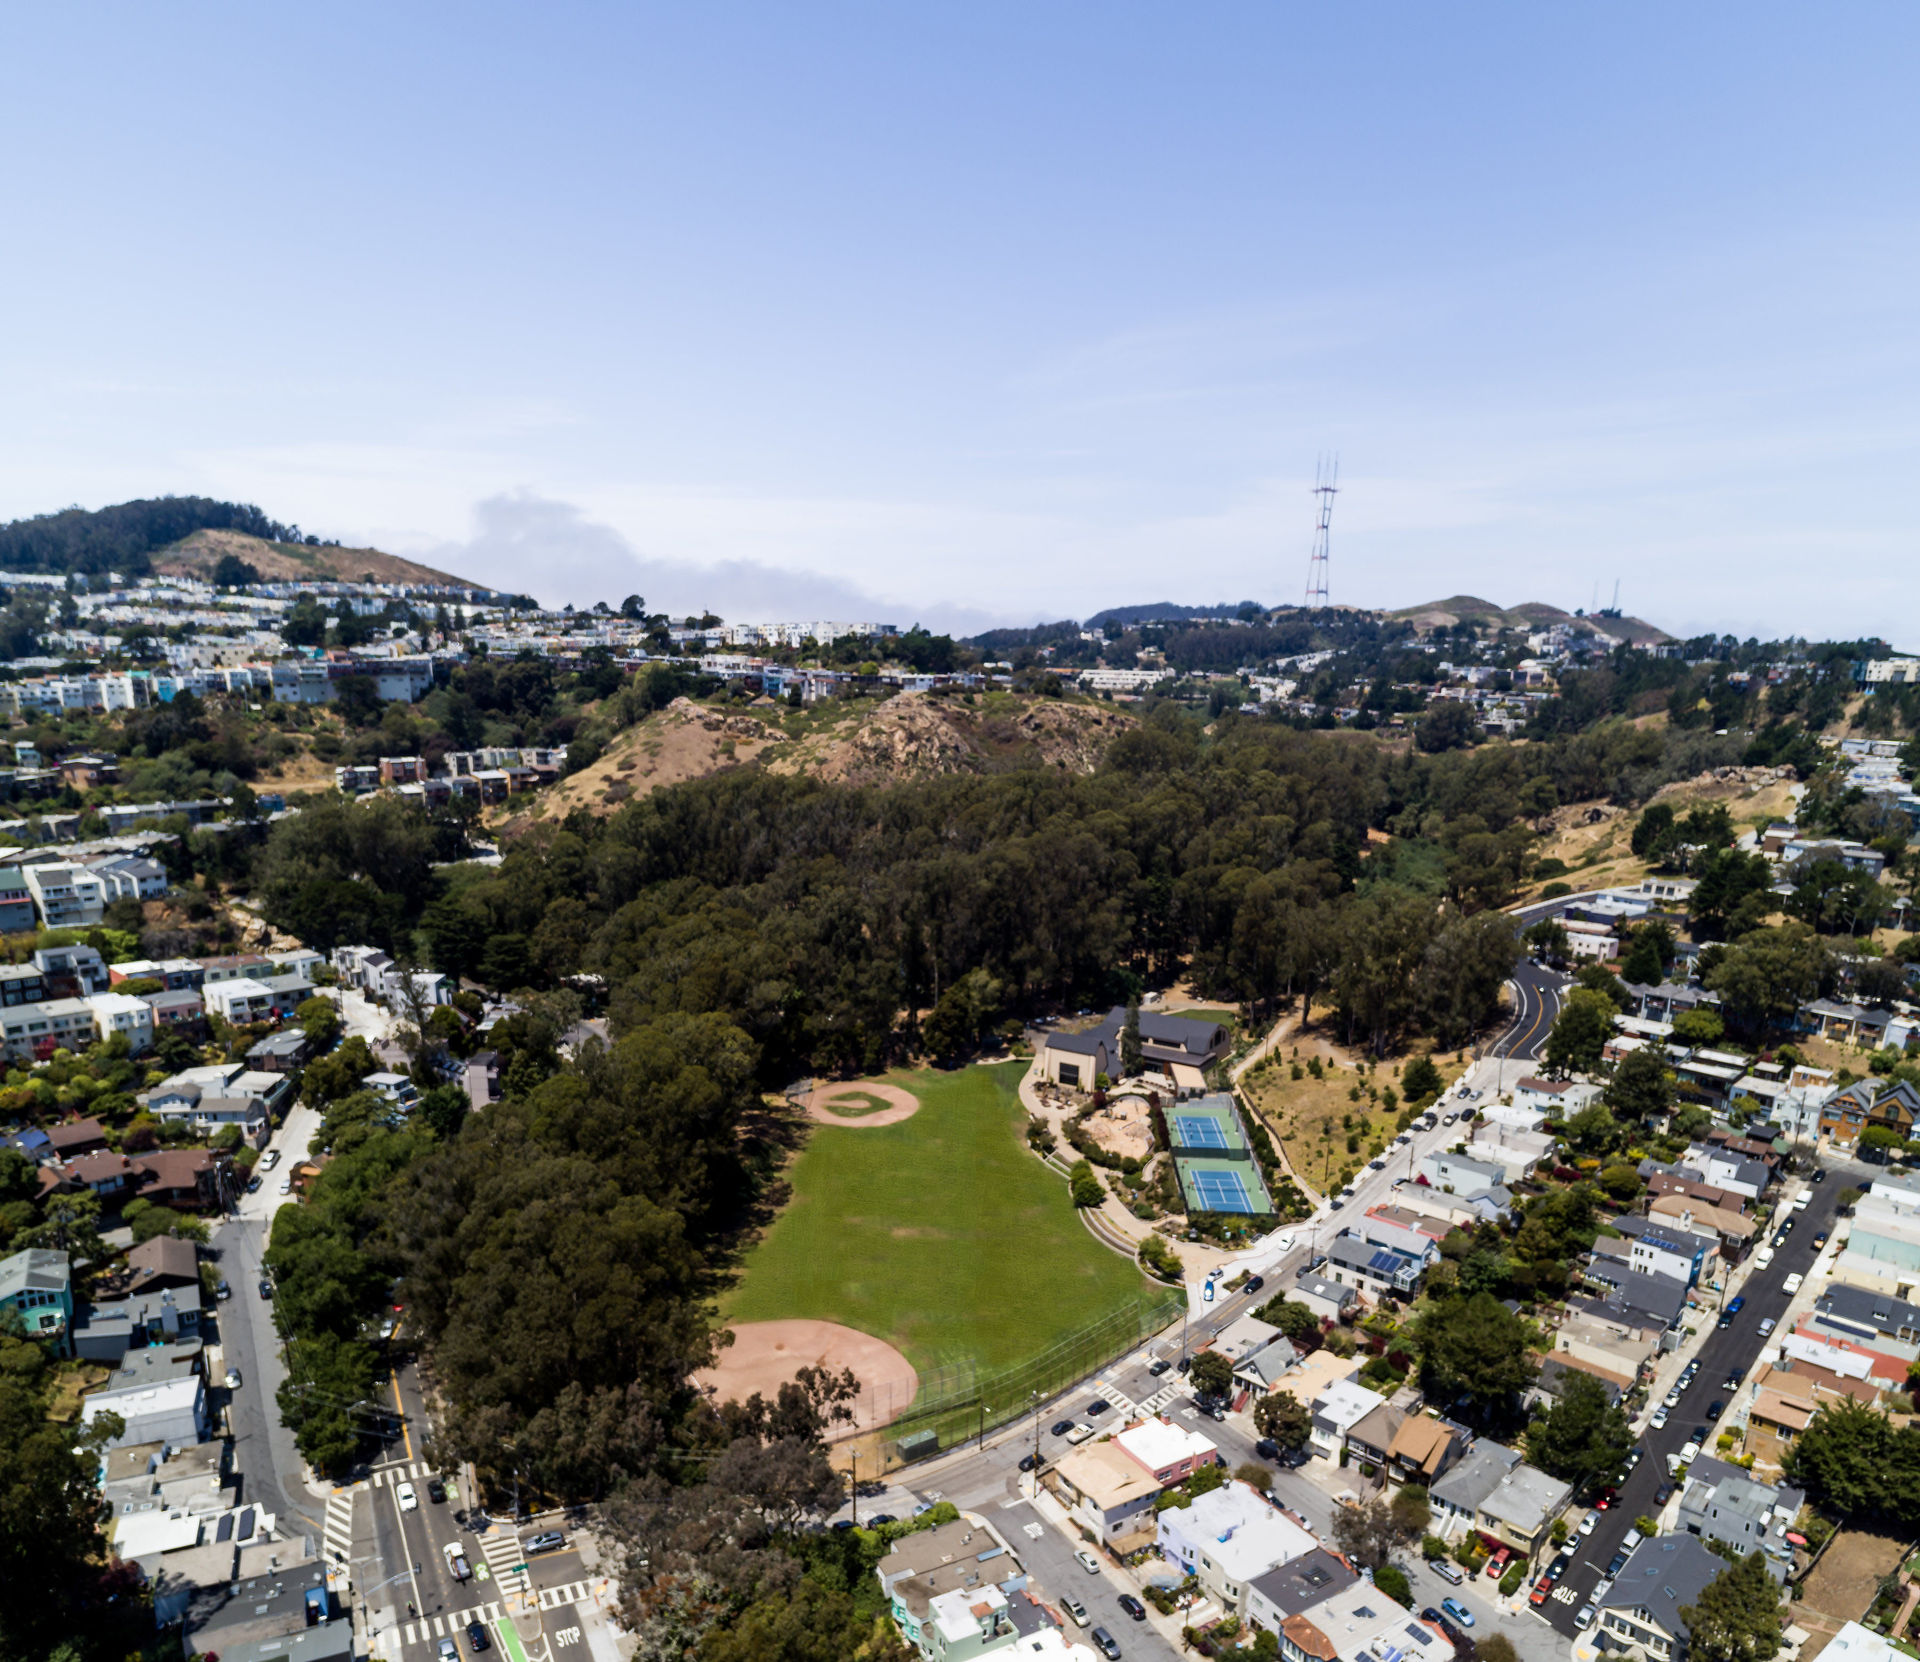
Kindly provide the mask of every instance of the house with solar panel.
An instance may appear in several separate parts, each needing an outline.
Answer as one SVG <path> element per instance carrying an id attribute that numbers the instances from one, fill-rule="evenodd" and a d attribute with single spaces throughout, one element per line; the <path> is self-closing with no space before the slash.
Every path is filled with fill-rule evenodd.
<path id="1" fill-rule="evenodd" d="M 1267 1215 L 1274 1211 L 1240 1119 L 1237 1106 L 1229 1094 L 1214 1094 L 1180 1103 L 1165 1115 L 1177 1177 L 1187 1211 L 1250 1216 Z"/>
<path id="2" fill-rule="evenodd" d="M 1232 1045 L 1229 1031 L 1222 1023 L 1196 1018 L 1142 1011 L 1139 1015 L 1142 1075 L 1159 1077 L 1175 1094 L 1197 1093 L 1206 1090 L 1205 1071 L 1226 1057 Z M 1038 1059 L 1046 1079 L 1083 1090 L 1092 1089 L 1100 1074 L 1116 1080 L 1121 1077 L 1121 1036 L 1126 1020 L 1126 1009 L 1116 1006 L 1093 1028 L 1080 1033 L 1049 1032 Z"/>
<path id="3" fill-rule="evenodd" d="M 1372 1298 L 1412 1298 L 1430 1261 L 1425 1257 L 1391 1246 L 1382 1245 L 1345 1230 L 1329 1244 L 1322 1273 L 1338 1284 L 1352 1286 Z"/>

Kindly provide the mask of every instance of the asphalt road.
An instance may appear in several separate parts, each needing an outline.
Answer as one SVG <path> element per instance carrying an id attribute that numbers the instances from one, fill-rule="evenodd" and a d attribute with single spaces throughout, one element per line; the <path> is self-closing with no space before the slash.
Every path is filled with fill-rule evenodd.
<path id="1" fill-rule="evenodd" d="M 1565 978 L 1529 959 L 1523 959 L 1517 964 L 1509 982 L 1515 992 L 1514 1016 L 1506 1033 L 1489 1050 L 1490 1055 L 1500 1058 L 1537 1060 L 1561 1008 L 1567 982 Z"/>
<path id="2" fill-rule="evenodd" d="M 1814 1197 L 1805 1211 L 1794 1215 L 1795 1227 L 1766 1270 L 1753 1270 L 1737 1293 L 1745 1302 L 1728 1329 L 1719 1328 L 1712 1294 L 1703 1294 L 1699 1336 L 1685 1353 L 1700 1359 L 1699 1373 L 1663 1429 L 1653 1429 L 1645 1416 L 1638 1423 L 1643 1459 L 1620 1487 L 1616 1504 L 1603 1514 L 1593 1534 L 1577 1542 L 1579 1550 L 1561 1585 L 1574 1593 L 1571 1602 L 1550 1597 L 1539 1611 L 1557 1630 L 1572 1637 L 1576 1612 L 1587 1603 L 1637 1516 L 1657 1514 L 1656 1492 L 1668 1480 L 1666 1455 L 1678 1452 L 1702 1425 L 1708 1427 L 1707 1450 L 1716 1431 L 1706 1412 L 1714 1400 L 1732 1406 L 1736 1394 L 1723 1386 L 1729 1374 L 1748 1375 L 1768 1342 L 1760 1337 L 1759 1324 L 1768 1317 L 1778 1322 L 1792 1300 L 1782 1284 L 1791 1273 L 1807 1274 L 1816 1256 L 1812 1237 L 1832 1230 L 1840 1190 L 1865 1183 L 1871 1169 L 1833 1162 L 1824 1181 L 1812 1185 Z M 1797 1192 L 1804 1180 L 1788 1178 L 1782 1185 L 1783 1196 Z"/>

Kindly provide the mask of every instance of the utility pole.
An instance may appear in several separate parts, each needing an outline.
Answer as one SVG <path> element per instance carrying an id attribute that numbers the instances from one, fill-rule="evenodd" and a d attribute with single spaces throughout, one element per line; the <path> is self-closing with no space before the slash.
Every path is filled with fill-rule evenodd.
<path id="1" fill-rule="evenodd" d="M 857 1449 L 850 1449 L 850 1504 L 852 1521 L 856 1528 L 858 1524 L 858 1489 L 857 1466 Z"/>

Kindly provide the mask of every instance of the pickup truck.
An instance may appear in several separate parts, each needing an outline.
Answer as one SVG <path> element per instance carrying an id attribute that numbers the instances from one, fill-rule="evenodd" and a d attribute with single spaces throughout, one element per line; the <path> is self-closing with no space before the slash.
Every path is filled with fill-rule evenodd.
<path id="1" fill-rule="evenodd" d="M 464 1553 L 463 1545 L 457 1541 L 447 1543 L 443 1550 L 449 1572 L 457 1582 L 463 1582 L 471 1577 L 472 1572 Z"/>

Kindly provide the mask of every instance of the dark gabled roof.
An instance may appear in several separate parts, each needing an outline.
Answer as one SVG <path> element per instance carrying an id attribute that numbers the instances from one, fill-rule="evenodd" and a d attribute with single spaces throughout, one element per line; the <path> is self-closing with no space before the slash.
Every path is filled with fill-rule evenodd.
<path id="1" fill-rule="evenodd" d="M 1728 1565 L 1697 1538 L 1685 1533 L 1655 1537 L 1636 1547 L 1600 1604 L 1602 1609 L 1645 1610 L 1652 1623 L 1676 1638 L 1684 1638 L 1688 1631 L 1679 1609 L 1696 1605 L 1702 1592 Z"/>
<path id="2" fill-rule="evenodd" d="M 1344 1560 L 1324 1548 L 1317 1548 L 1300 1557 L 1269 1570 L 1248 1584 L 1287 1616 L 1302 1614 L 1360 1579 Z"/>

